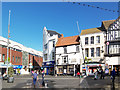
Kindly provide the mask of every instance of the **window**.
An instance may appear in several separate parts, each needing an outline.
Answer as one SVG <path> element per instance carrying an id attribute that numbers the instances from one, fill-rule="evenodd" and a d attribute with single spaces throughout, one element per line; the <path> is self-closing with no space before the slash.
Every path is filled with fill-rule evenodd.
<path id="1" fill-rule="evenodd" d="M 91 57 L 94 57 L 94 48 L 91 48 Z"/>
<path id="2" fill-rule="evenodd" d="M 94 44 L 94 36 L 92 36 L 91 39 L 91 44 Z"/>
<path id="3" fill-rule="evenodd" d="M 99 57 L 100 55 L 100 47 L 96 48 L 96 56 Z"/>
<path id="4" fill-rule="evenodd" d="M 0 53 L 0 60 L 1 62 L 1 57 L 2 55 Z"/>
<path id="5" fill-rule="evenodd" d="M 79 52 L 79 46 L 76 46 L 76 52 Z"/>
<path id="6" fill-rule="evenodd" d="M 16 64 L 17 62 L 17 55 L 16 57 Z"/>
<path id="7" fill-rule="evenodd" d="M 89 56 L 88 53 L 89 55 L 88 49 L 87 47 L 85 50 L 85 56 L 88 57 Z"/>
<path id="8" fill-rule="evenodd" d="M 53 47 L 55 47 L 55 41 L 53 41 Z"/>
<path id="9" fill-rule="evenodd" d="M 2 61 L 5 61 L 5 54 L 3 54 L 2 57 Z"/>
<path id="10" fill-rule="evenodd" d="M 100 36 L 96 36 L 96 43 L 100 43 Z"/>
<path id="11" fill-rule="evenodd" d="M 44 47 L 45 51 L 47 48 L 47 44 L 45 44 Z"/>
<path id="12" fill-rule="evenodd" d="M 67 54 L 67 47 L 64 47 L 64 53 Z"/>
<path id="13" fill-rule="evenodd" d="M 88 37 L 85 37 L 85 44 L 88 44 Z"/>
<path id="14" fill-rule="evenodd" d="M 21 57 L 18 57 L 18 61 L 20 64 L 21 60 Z"/>
<path id="15" fill-rule="evenodd" d="M 63 63 L 67 63 L 68 61 L 68 56 L 63 56 L 62 59 L 63 59 Z"/>
<path id="16" fill-rule="evenodd" d="M 13 55 L 12 62 L 14 62 L 14 57 Z"/>
<path id="17" fill-rule="evenodd" d="M 55 52 L 52 52 L 52 60 L 56 59 L 55 58 Z"/>
<path id="18" fill-rule="evenodd" d="M 7 48 L 7 46 L 3 45 L 2 44 L 2 48 Z"/>
<path id="19" fill-rule="evenodd" d="M 47 58 L 47 54 L 44 55 L 44 59 L 46 62 Z"/>

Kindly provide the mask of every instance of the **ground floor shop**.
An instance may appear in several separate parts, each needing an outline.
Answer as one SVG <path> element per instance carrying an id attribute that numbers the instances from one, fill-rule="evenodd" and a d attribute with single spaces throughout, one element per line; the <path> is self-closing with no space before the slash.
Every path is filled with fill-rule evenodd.
<path id="1" fill-rule="evenodd" d="M 83 72 L 87 74 L 88 75 L 94 75 L 94 73 L 98 70 L 102 69 L 105 70 L 105 64 L 103 63 L 93 63 L 89 64 L 83 65 Z M 86 69 L 85 67 L 86 65 Z"/>
<path id="2" fill-rule="evenodd" d="M 71 64 L 73 65 L 57 65 L 56 67 L 58 76 L 59 75 L 76 75 L 78 71 L 79 73 L 80 71 L 80 65 L 76 64 L 78 65 Z"/>
<path id="3" fill-rule="evenodd" d="M 55 61 L 49 61 L 47 62 L 43 62 L 44 73 L 47 75 L 54 75 L 54 67 Z"/>

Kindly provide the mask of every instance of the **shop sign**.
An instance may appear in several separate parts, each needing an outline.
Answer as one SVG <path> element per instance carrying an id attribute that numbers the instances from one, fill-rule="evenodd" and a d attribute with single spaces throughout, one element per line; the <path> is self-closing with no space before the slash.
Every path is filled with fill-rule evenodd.
<path id="1" fill-rule="evenodd" d="M 15 69 L 22 68 L 22 65 L 13 65 L 14 70 Z"/>

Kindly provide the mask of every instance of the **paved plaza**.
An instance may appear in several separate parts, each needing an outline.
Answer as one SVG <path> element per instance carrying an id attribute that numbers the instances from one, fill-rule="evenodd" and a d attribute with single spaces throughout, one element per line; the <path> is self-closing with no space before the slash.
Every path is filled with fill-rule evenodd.
<path id="1" fill-rule="evenodd" d="M 94 80 L 94 77 L 92 76 L 80 78 L 79 77 L 67 76 L 56 76 L 58 77 L 46 75 L 45 78 L 45 83 L 46 83 L 48 84 L 44 87 L 42 87 L 41 82 L 41 76 L 40 74 L 38 82 L 36 84 L 36 88 L 95 88 L 93 89 L 98 88 L 103 88 L 107 90 L 109 90 L 107 89 L 111 90 L 112 86 L 112 85 L 111 81 L 110 76 L 105 77 L 105 79 L 102 79 Z M 19 76 L 14 76 L 15 80 L 14 79 L 14 83 L 7 83 L 7 81 L 5 80 L 2 81 L 2 86 L 3 90 L 6 90 L 3 88 L 33 88 L 32 79 L 33 78 L 29 75 L 21 75 Z M 115 88 L 120 88 L 120 78 L 118 77 L 116 77 L 115 84 Z"/>

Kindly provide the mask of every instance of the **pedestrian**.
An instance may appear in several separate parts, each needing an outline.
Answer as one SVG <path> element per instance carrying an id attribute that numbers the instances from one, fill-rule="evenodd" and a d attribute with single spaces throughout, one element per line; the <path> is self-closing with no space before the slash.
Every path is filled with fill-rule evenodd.
<path id="1" fill-rule="evenodd" d="M 77 75 L 80 79 L 80 72 L 78 70 Z"/>
<path id="2" fill-rule="evenodd" d="M 38 79 L 37 71 L 35 69 L 33 76 L 32 75 L 34 87 L 35 89 L 36 83 L 36 82 Z"/>
<path id="3" fill-rule="evenodd" d="M 94 74 L 94 80 L 97 80 L 98 78 L 98 72 L 97 70 Z"/>
<path id="4" fill-rule="evenodd" d="M 44 70 L 42 72 L 42 86 L 45 86 L 44 77 L 45 77 Z"/>
<path id="5" fill-rule="evenodd" d="M 101 69 L 101 74 L 100 79 L 104 78 L 103 77 L 103 69 Z"/>
<path id="6" fill-rule="evenodd" d="M 112 79 L 113 84 L 114 82 L 116 73 L 114 68 L 111 75 Z"/>

